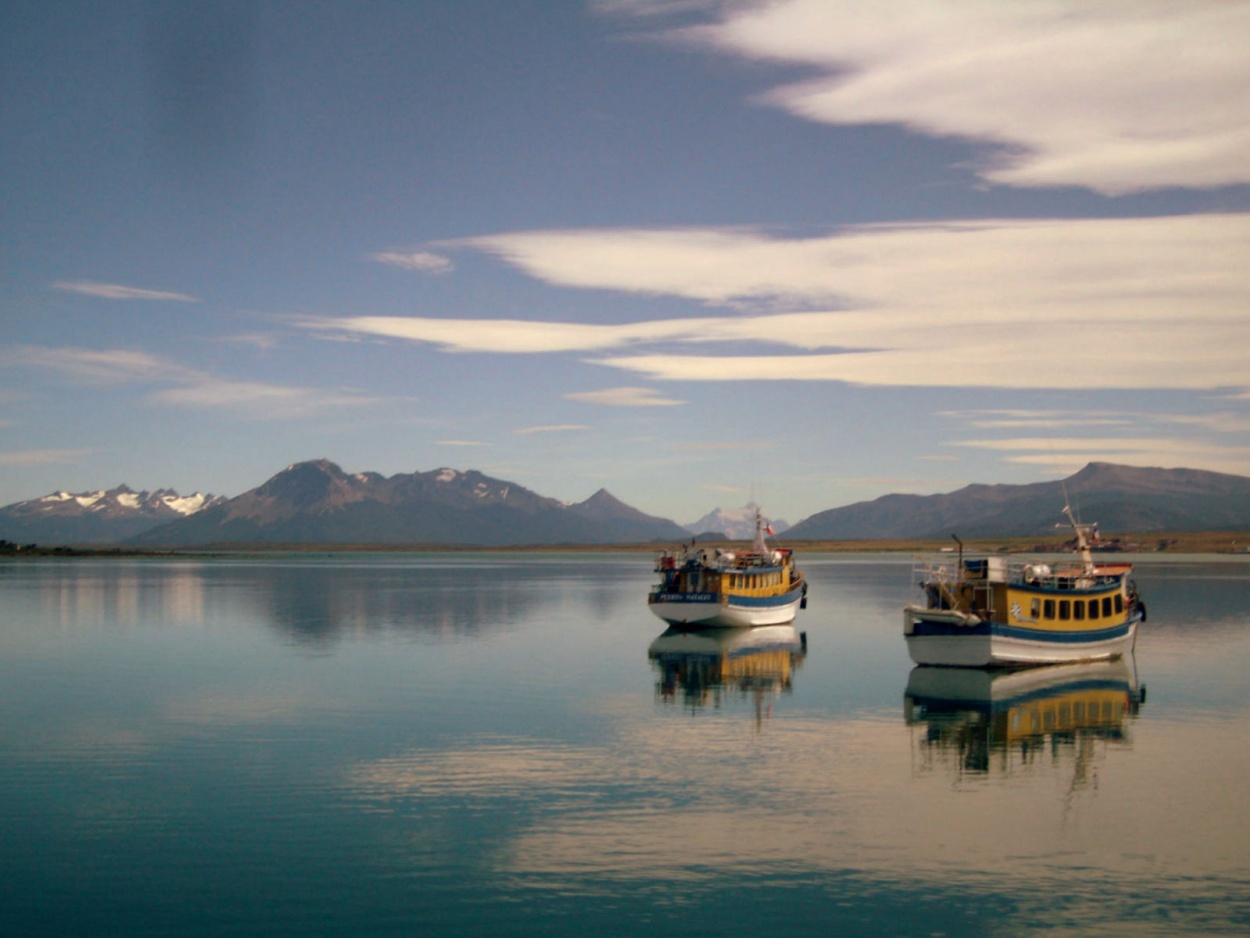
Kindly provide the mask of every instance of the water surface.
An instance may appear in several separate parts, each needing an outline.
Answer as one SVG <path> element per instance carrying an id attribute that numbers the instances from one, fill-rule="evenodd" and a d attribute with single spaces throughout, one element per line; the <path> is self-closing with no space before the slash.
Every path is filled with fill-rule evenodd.
<path id="1" fill-rule="evenodd" d="M 651 570 L 646 555 L 458 554 L 453 556 L 344 554 L 233 559 L 25 559 L 0 566 L 0 935 L 293 934 L 754 934 L 779 931 L 876 935 L 1122 934 L 1239 934 L 1250 930 L 1250 753 L 1246 691 L 1250 652 L 1250 563 L 1244 558 L 1139 559 L 1136 578 L 1150 611 L 1131 662 L 1042 681 L 954 685 L 912 669 L 901 634 L 901 606 L 914 598 L 909 558 L 842 555 L 800 557 L 812 590 L 796 625 L 807 647 L 739 649 L 674 663 L 647 655 L 664 626 L 645 609 Z"/>

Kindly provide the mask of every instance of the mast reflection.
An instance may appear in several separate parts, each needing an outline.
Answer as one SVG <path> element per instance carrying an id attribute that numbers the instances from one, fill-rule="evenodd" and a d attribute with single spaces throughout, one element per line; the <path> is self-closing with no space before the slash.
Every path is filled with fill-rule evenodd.
<path id="1" fill-rule="evenodd" d="M 801 666 L 806 653 L 806 636 L 789 624 L 746 628 L 707 628 L 684 630 L 676 626 L 670 627 L 653 641 L 647 654 L 658 670 L 657 697 L 664 704 L 680 703 L 694 712 L 709 706 L 716 710 L 731 699 L 750 698 L 755 706 L 757 721 L 771 714 L 771 701 L 781 693 L 791 692 L 794 672 Z"/>
<path id="2" fill-rule="evenodd" d="M 1053 762 L 1073 762 L 1075 769 L 1074 784 L 1080 784 L 1097 752 L 1098 743 L 1128 743 L 1128 721 L 1136 715 L 1145 699 L 1145 686 L 1139 687 L 1132 658 L 1010 671 L 919 666 L 912 670 L 905 693 L 904 710 L 906 724 L 925 730 L 918 744 L 925 768 L 954 761 L 960 773 L 982 774 L 1028 766 L 1049 752 Z"/>

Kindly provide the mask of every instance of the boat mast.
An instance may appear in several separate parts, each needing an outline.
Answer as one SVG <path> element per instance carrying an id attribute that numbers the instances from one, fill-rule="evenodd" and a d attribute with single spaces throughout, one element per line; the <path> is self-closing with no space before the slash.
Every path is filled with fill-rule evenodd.
<path id="1" fill-rule="evenodd" d="M 1093 576 L 1095 572 L 1090 545 L 1086 537 L 1086 531 L 1090 526 L 1082 525 L 1077 522 L 1069 505 L 1065 504 L 1063 512 L 1067 517 L 1076 535 L 1078 551 L 1082 560 L 1085 576 Z"/>
<path id="2" fill-rule="evenodd" d="M 756 515 L 756 523 L 755 534 L 752 549 L 756 553 L 763 554 L 767 552 L 767 547 L 764 536 L 764 524 L 762 514 L 757 506 Z"/>

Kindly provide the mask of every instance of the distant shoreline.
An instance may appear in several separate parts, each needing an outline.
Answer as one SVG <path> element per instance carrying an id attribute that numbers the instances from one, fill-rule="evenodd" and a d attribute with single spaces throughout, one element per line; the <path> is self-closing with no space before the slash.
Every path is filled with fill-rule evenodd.
<path id="1" fill-rule="evenodd" d="M 0 557 L 200 557 L 275 554 L 375 553 L 597 553 L 650 553 L 675 546 L 675 542 L 609 544 L 548 544 L 497 546 L 434 544 L 353 544 L 227 543 L 198 546 L 136 548 L 122 545 L 49 546 L 5 544 L 0 550 Z M 1156 532 L 1120 535 L 1106 541 L 1105 555 L 1117 553 L 1204 554 L 1250 554 L 1250 532 L 1218 532 Z M 794 549 L 798 553 L 926 553 L 951 550 L 955 545 L 953 539 L 857 539 L 789 541 L 782 535 L 772 538 L 774 546 Z M 1061 553 L 1072 550 L 1070 542 L 1062 538 L 1017 537 L 1013 538 L 965 538 L 963 550 L 979 553 Z M 715 549 L 742 549 L 749 546 L 749 541 L 710 540 L 697 542 L 699 546 Z"/>

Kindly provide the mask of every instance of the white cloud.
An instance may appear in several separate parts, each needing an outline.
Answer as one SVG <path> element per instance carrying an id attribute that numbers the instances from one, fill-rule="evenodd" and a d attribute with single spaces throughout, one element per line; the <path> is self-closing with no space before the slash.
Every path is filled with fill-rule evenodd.
<path id="1" fill-rule="evenodd" d="M 201 408 L 231 408 L 249 411 L 255 416 L 274 417 L 314 416 L 328 409 L 376 403 L 376 400 L 354 393 L 269 384 L 262 382 L 222 379 L 207 376 L 200 376 L 185 386 L 157 391 L 151 395 L 151 400 L 161 404 Z"/>
<path id="2" fill-rule="evenodd" d="M 584 431 L 590 428 L 585 425 L 576 425 L 569 424 L 565 425 L 542 425 L 523 428 L 512 431 L 517 435 L 528 435 L 546 433 L 554 433 Z"/>
<path id="3" fill-rule="evenodd" d="M 70 347 L 49 347 L 26 346 L 14 348 L 0 356 L 0 364 L 12 366 L 37 367 L 58 371 L 75 379 L 95 383 L 127 383 L 137 381 L 177 381 L 186 379 L 192 373 L 180 366 L 166 362 L 145 352 L 130 350 L 100 350 Z"/>
<path id="4" fill-rule="evenodd" d="M 1105 412 L 1093 411 L 1089 412 L 1050 410 L 996 410 L 942 411 L 937 416 L 961 420 L 971 427 L 979 429 L 1051 429 L 1097 427 L 1140 426 L 1144 424 L 1180 425 L 1217 433 L 1237 434 L 1250 432 L 1250 418 L 1235 413 L 1187 414 L 1152 413 L 1137 411 Z"/>
<path id="5" fill-rule="evenodd" d="M 444 274 L 453 271 L 455 267 L 451 259 L 436 253 L 425 251 L 415 252 L 381 252 L 370 255 L 370 259 L 386 264 L 400 267 L 404 269 L 413 270 L 434 274 Z"/>
<path id="6" fill-rule="evenodd" d="M 39 450 L 0 452 L 0 465 L 10 466 L 63 464 L 72 463 L 89 453 L 85 450 L 57 449 L 51 450 Z"/>
<path id="7" fill-rule="evenodd" d="M 66 374 L 72 379 L 95 384 L 161 384 L 174 386 L 152 391 L 149 401 L 157 404 L 202 408 L 233 408 L 253 417 L 286 417 L 313 416 L 329 408 L 376 403 L 375 399 L 351 392 L 278 385 L 262 382 L 223 378 L 161 359 L 144 352 L 132 350 L 98 350 L 78 348 L 56 348 L 27 346 L 12 349 L 0 356 L 0 365 L 44 368 Z"/>
<path id="8" fill-rule="evenodd" d="M 708 304 L 745 304 L 798 311 L 601 324 L 517 320 L 356 317 L 302 322 L 307 328 L 424 341 L 453 351 L 513 353 L 606 352 L 594 362 L 665 380 L 726 381 L 761 380 L 840 381 L 866 385 L 1029 388 L 1239 390 L 1250 384 L 1244 349 L 1250 346 L 1250 214 L 1080 220 L 995 220 L 850 228 L 818 238 L 781 238 L 750 230 L 605 230 L 512 233 L 460 242 L 502 257 L 532 277 L 556 286 L 678 297 Z M 754 345 L 752 354 L 725 356 L 703 351 L 719 342 Z"/>
<path id="9" fill-rule="evenodd" d="M 174 301 L 195 303 L 202 302 L 198 298 L 185 294 L 145 289 L 88 281 L 80 281 L 70 282 L 64 281 L 52 284 L 54 289 L 100 298 L 118 300 Z"/>
<path id="10" fill-rule="evenodd" d="M 601 350 L 638 342 L 677 338 L 690 331 L 690 324 L 680 321 L 611 325 L 490 319 L 435 319 L 415 317 L 366 317 L 317 320 L 304 320 L 298 324 L 320 331 L 337 330 L 436 344 L 449 351 L 518 354 Z"/>
<path id="11" fill-rule="evenodd" d="M 682 405 L 684 401 L 663 397 L 657 389 L 631 386 L 605 389 L 597 391 L 567 393 L 565 399 L 618 407 L 649 407 Z"/>
<path id="12" fill-rule="evenodd" d="M 773 89 L 760 99 L 808 120 L 841 125 L 896 124 L 930 136 L 955 136 L 1000 145 L 998 158 L 979 168 L 985 180 L 1015 186 L 1084 186 L 1109 194 L 1172 186 L 1209 187 L 1250 182 L 1250 123 L 1245 120 L 1245 102 L 1250 94 L 1250 56 L 1245 55 L 1245 37 L 1250 34 L 1250 4 L 1240 0 L 1136 0 L 1132 3 L 1103 4 L 1074 0 L 1002 3 L 967 0 L 922 4 L 909 0 L 777 0 L 767 3 L 724 2 L 719 20 L 672 34 L 704 46 L 749 59 L 775 61 L 811 69 L 814 77 Z"/>
<path id="13" fill-rule="evenodd" d="M 1093 461 L 1102 461 L 1139 466 L 1169 468 L 1200 465 L 1204 469 L 1241 475 L 1250 475 L 1250 445 L 1227 444 L 1219 441 L 1165 436 L 1121 438 L 1066 438 L 1045 436 L 1000 439 L 952 441 L 946 445 L 1003 452 L 1007 462 L 1048 467 L 1060 474 L 1070 473 Z"/>
<path id="14" fill-rule="evenodd" d="M 688 443 L 675 445 L 670 448 L 676 452 L 721 452 L 766 449 L 774 448 L 775 444 L 769 442 L 755 441 L 733 441 L 730 442 Z"/>
<path id="15" fill-rule="evenodd" d="M 979 429 L 1053 429 L 1086 427 L 1132 426 L 1136 416 L 1129 414 L 1095 414 L 1041 410 L 992 410 L 940 411 L 938 416 L 962 420 L 969 426 Z"/>

